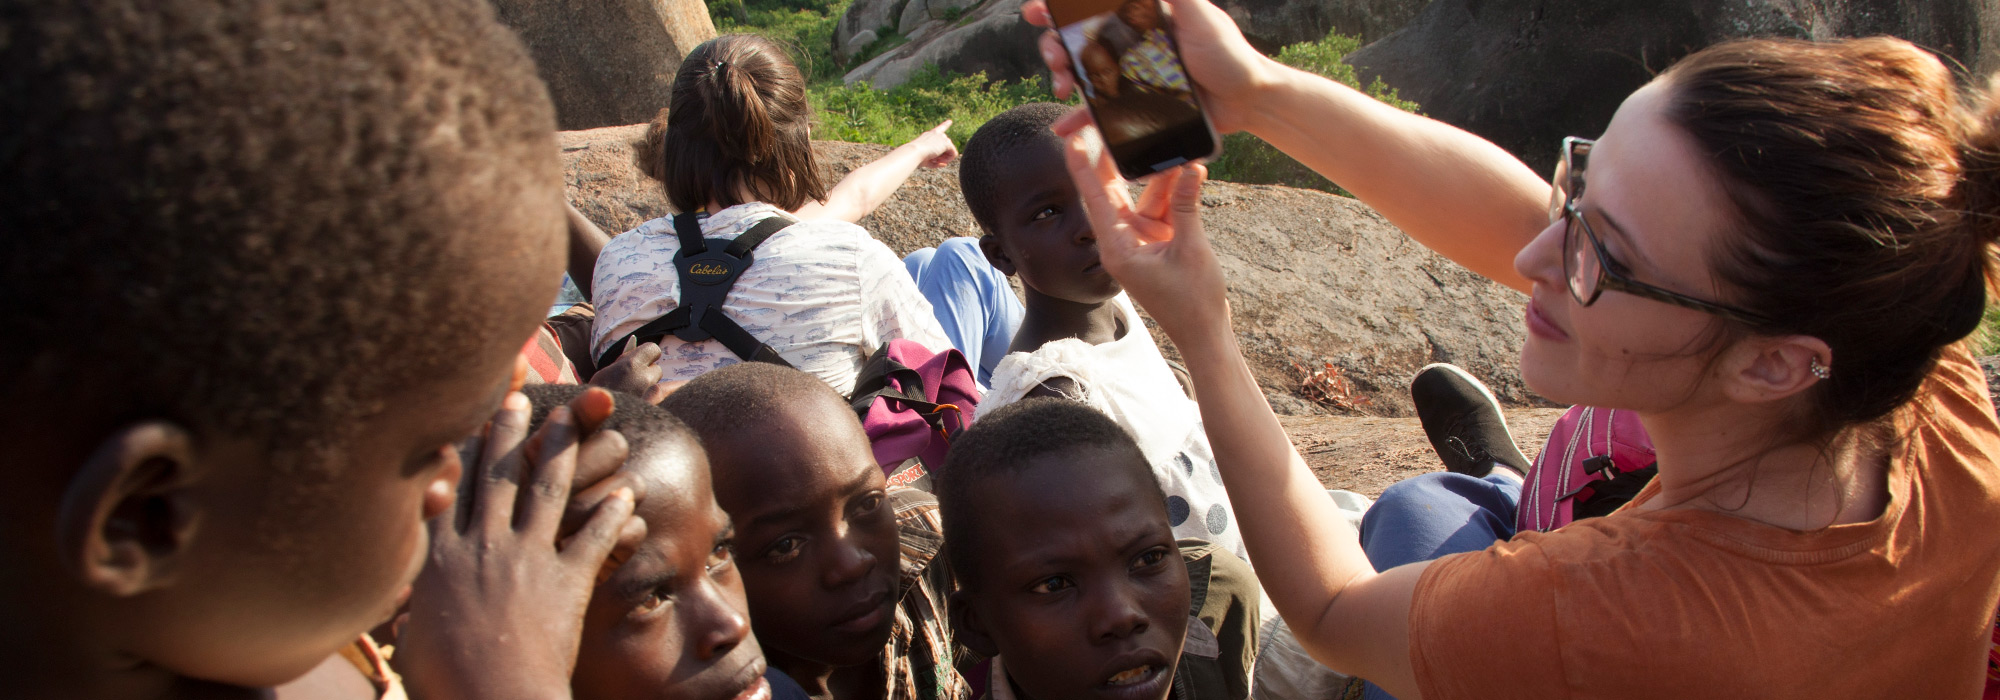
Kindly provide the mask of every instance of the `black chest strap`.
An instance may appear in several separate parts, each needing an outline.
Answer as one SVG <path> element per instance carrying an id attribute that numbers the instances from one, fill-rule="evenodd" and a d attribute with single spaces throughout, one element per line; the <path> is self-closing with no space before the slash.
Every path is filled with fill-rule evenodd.
<path id="1" fill-rule="evenodd" d="M 607 367 L 628 349 L 647 342 L 656 342 L 670 334 L 689 343 L 715 338 L 739 358 L 791 367 L 776 351 L 757 339 L 722 311 L 722 306 L 737 279 L 754 261 L 753 251 L 768 238 L 798 222 L 789 216 L 777 215 L 762 220 L 734 239 L 708 239 L 703 236 L 696 213 L 675 214 L 673 221 L 681 246 L 673 259 L 678 275 L 680 296 L 676 307 L 664 316 L 650 322 L 612 344 L 598 360 L 598 368 Z"/>

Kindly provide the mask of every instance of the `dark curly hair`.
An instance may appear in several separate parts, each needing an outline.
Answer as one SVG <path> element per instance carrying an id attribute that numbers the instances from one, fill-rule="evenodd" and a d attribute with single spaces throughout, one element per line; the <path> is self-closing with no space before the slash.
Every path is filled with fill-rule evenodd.
<path id="1" fill-rule="evenodd" d="M 953 440 L 944 463 L 934 474 L 950 563 L 963 581 L 970 581 L 977 559 L 979 529 L 997 525 L 980 521 L 978 504 L 994 496 L 985 486 L 994 478 L 1024 471 L 1040 457 L 1084 450 L 1103 450 L 1126 458 L 1112 461 L 1131 470 L 1133 477 L 1145 483 L 1162 503 L 1165 499 L 1146 459 L 1133 437 L 1113 419 L 1088 405 L 1060 398 L 1036 397 L 1015 402 L 982 417 Z M 1102 475 L 1075 474 L 1077 488 L 1085 488 Z"/>
<path id="2" fill-rule="evenodd" d="M 451 366 L 519 314 L 453 289 L 486 265 L 477 234 L 519 218 L 524 201 L 553 201 L 561 185 L 552 107 L 525 51 L 483 0 L 152 0 L 0 0 L 0 254 L 0 321 L 18 340 L 0 344 L 0 399 L 15 430 L 55 424 L 80 432 L 144 418 L 171 419 L 202 433 L 237 434 L 305 452 L 331 450 L 359 418 L 380 410 L 387 399 Z"/>

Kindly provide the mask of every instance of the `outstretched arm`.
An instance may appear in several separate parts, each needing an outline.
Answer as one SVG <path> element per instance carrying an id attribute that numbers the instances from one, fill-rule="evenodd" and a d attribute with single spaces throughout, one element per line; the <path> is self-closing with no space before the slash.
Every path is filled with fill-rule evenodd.
<path id="1" fill-rule="evenodd" d="M 953 121 L 947 120 L 878 159 L 853 170 L 831 189 L 825 202 L 809 202 L 792 213 L 804 219 L 830 218 L 856 223 L 882 205 L 919 167 L 930 168 L 942 167 L 957 158 L 957 150 L 945 133 Z"/>
<path id="2" fill-rule="evenodd" d="M 572 205 L 566 203 L 569 238 L 568 261 L 567 271 L 572 281 L 587 300 L 593 297 L 594 266 L 600 253 L 611 238 Z"/>
<path id="3" fill-rule="evenodd" d="M 1250 131 L 1356 195 L 1417 241 L 1476 272 L 1525 292 L 1529 283 L 1513 270 L 1512 259 L 1546 224 L 1550 186 L 1516 158 L 1482 138 L 1446 124 L 1393 108 L 1332 80 L 1284 66 L 1254 50 L 1225 11 L 1206 0 L 1165 0 L 1172 10 L 1176 39 L 1188 70 L 1200 90 L 1204 107 L 1220 132 Z M 1066 97 L 1076 84 L 1058 40 L 1051 31 L 1040 40 L 1043 58 L 1054 75 L 1055 94 Z M 1051 19 L 1042 0 L 1032 0 L 1023 6 L 1023 16 L 1032 23 L 1051 27 Z"/>
<path id="4" fill-rule="evenodd" d="M 1066 138 L 1069 167 L 1097 235 L 1104 265 L 1159 323 L 1186 359 L 1198 395 L 1200 411 L 1252 560 L 1288 564 L 1259 570 L 1264 590 L 1309 652 L 1332 669 L 1368 679 L 1402 698 L 1419 697 L 1408 652 L 1410 599 L 1423 563 L 1377 574 L 1359 545 L 1358 537 L 1292 446 L 1244 360 L 1231 324 L 1222 271 L 1204 234 L 1199 217 L 1200 184 L 1205 172 L 1197 165 L 1162 173 L 1134 202 L 1081 111 L 1055 125 Z"/>

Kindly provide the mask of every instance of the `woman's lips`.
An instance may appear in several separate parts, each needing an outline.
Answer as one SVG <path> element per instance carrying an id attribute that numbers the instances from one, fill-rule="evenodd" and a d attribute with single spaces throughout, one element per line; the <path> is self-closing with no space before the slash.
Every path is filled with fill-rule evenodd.
<path id="1" fill-rule="evenodd" d="M 1566 341 L 1570 338 L 1567 333 L 1553 323 L 1542 311 L 1538 302 L 1531 298 L 1526 307 L 1525 315 L 1527 329 L 1533 335 L 1556 341 Z"/>

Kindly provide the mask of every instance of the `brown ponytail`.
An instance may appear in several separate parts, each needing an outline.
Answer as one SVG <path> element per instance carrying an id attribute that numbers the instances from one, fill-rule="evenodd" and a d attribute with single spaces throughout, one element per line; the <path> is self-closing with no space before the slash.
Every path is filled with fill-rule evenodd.
<path id="1" fill-rule="evenodd" d="M 642 170 L 663 183 L 670 202 L 678 211 L 701 211 L 712 200 L 726 207 L 753 201 L 765 202 L 789 211 L 827 196 L 814 160 L 809 134 L 812 116 L 802 75 L 775 44 L 755 35 L 727 35 L 705 42 L 689 53 L 676 74 L 668 107 L 654 123 L 640 149 Z"/>
<path id="2" fill-rule="evenodd" d="M 1715 267 L 1738 304 L 1774 320 L 1748 330 L 1765 334 L 1800 334 L 1819 338 L 1831 348 L 1831 376 L 1816 388 L 1814 432 L 1879 419 L 1912 399 L 1944 347 L 1971 335 L 1981 320 L 1993 271 L 1991 246 L 2000 233 L 2000 132 L 1991 103 L 1974 109 L 1963 102 L 1952 74 L 1936 57 L 1900 39 L 1872 38 L 1845 41 L 1747 40 L 1713 46 L 1686 58 L 1663 75 L 1672 95 L 1668 115 L 1709 156 L 1737 210 L 1743 233 L 1717 249 Z"/>

